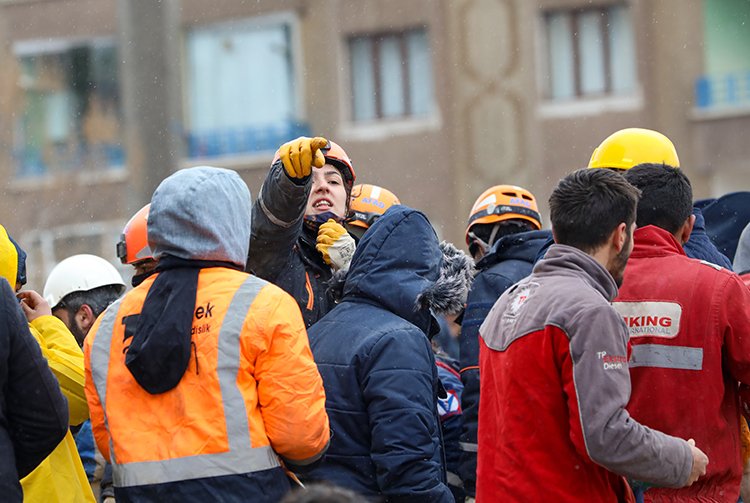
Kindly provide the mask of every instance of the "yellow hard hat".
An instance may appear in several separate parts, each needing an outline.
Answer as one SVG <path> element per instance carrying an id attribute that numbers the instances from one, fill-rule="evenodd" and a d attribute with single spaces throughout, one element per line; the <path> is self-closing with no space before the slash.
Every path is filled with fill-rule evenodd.
<path id="1" fill-rule="evenodd" d="M 639 164 L 648 163 L 664 164 L 674 167 L 679 167 L 680 165 L 676 150 L 673 144 L 665 135 L 653 130 L 638 128 L 628 128 L 617 131 L 605 139 L 594 151 L 589 162 L 588 168 L 610 168 L 627 170 Z"/>

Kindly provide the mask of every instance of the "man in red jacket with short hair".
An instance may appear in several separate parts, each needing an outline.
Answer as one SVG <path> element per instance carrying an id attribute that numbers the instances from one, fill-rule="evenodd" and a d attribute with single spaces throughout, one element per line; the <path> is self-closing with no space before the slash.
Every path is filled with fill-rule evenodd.
<path id="1" fill-rule="evenodd" d="M 681 170 L 661 164 L 645 164 L 632 168 L 623 176 L 643 193 L 638 208 L 634 247 L 615 306 L 628 327 L 632 349 L 630 368 L 633 390 L 628 409 L 633 418 L 643 424 L 679 437 L 687 435 L 694 438 L 711 460 L 706 475 L 689 488 L 677 489 L 652 488 L 645 491 L 645 501 L 707 501 L 735 503 L 739 495 L 742 468 L 740 456 L 740 397 L 747 399 L 750 381 L 750 292 L 736 274 L 708 262 L 688 258 L 681 247 L 689 238 L 695 218 L 692 214 L 692 190 L 689 180 Z"/>
<path id="2" fill-rule="evenodd" d="M 529 276 L 504 292 L 480 328 L 480 397 L 478 443 L 477 501 L 506 501 L 605 502 L 634 501 L 624 476 L 672 487 L 691 485 L 705 470 L 707 457 L 690 442 L 661 433 L 635 422 L 624 409 L 630 397 L 626 325 L 609 303 L 616 296 L 632 246 L 638 191 L 617 174 L 607 170 L 579 170 L 562 179 L 549 199 L 554 243 Z"/>

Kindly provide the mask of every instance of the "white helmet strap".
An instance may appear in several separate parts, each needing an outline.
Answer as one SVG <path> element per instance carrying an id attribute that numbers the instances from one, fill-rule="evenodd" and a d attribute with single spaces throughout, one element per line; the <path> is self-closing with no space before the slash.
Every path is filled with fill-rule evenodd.
<path id="1" fill-rule="evenodd" d="M 480 247 L 482 250 L 483 254 L 487 254 L 490 250 L 494 242 L 498 232 L 500 228 L 500 221 L 493 226 L 493 227 L 487 242 L 478 237 L 474 232 L 470 231 L 468 234 L 473 243 Z"/>

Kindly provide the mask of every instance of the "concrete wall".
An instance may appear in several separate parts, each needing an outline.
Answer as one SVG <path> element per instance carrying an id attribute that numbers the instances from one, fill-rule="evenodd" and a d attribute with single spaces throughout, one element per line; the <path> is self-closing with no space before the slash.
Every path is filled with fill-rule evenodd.
<path id="1" fill-rule="evenodd" d="M 146 33 L 140 42 L 173 44 L 163 71 L 184 84 L 184 36 L 188 30 L 221 22 L 282 13 L 295 19 L 295 43 L 298 60 L 300 114 L 316 133 L 337 140 L 353 158 L 359 181 L 384 185 L 398 194 L 404 203 L 426 211 L 442 237 L 461 244 L 469 206 L 487 186 L 502 183 L 520 184 L 535 192 L 545 215 L 547 197 L 561 176 L 586 164 L 594 148 L 605 137 L 619 128 L 637 126 L 658 129 L 673 139 L 698 197 L 707 197 L 728 188 L 748 188 L 747 161 L 750 154 L 743 133 L 749 124 L 745 114 L 707 118 L 693 113 L 693 81 L 714 63 L 704 51 L 704 11 L 709 25 L 716 22 L 711 0 L 630 0 L 635 32 L 638 86 L 631 95 L 558 103 L 544 99 L 540 90 L 545 76 L 542 16 L 545 9 L 613 4 L 613 0 L 358 0 L 248 0 L 169 0 L 171 18 L 163 22 L 175 33 Z M 201 162 L 238 169 L 256 196 L 273 152 L 198 161 L 183 159 L 173 146 L 167 157 L 157 152 L 159 145 L 144 149 L 133 140 L 147 115 L 128 113 L 125 136 L 131 169 L 116 171 L 55 173 L 36 179 L 17 179 L 11 153 L 13 116 L 19 109 L 18 69 L 12 50 L 14 42 L 34 39 L 128 35 L 121 40 L 139 36 L 122 25 L 123 10 L 116 0 L 43 0 L 0 5 L 0 59 L 5 70 L 0 76 L 0 137 L 5 152 L 0 152 L 0 208 L 4 224 L 30 248 L 32 285 L 38 287 L 54 261 L 85 248 L 114 260 L 114 239 L 122 226 L 167 171 Z M 429 117 L 358 123 L 351 120 L 351 80 L 347 40 L 351 36 L 425 26 L 430 40 L 435 109 Z M 179 84 L 157 99 L 156 117 L 170 116 L 173 127 L 161 141 L 178 143 L 185 119 L 185 93 Z M 145 91 L 132 81 L 144 78 L 131 73 L 120 81 L 128 104 Z M 149 4 L 140 2 L 139 16 L 145 15 Z M 158 173 L 148 167 L 163 157 Z"/>

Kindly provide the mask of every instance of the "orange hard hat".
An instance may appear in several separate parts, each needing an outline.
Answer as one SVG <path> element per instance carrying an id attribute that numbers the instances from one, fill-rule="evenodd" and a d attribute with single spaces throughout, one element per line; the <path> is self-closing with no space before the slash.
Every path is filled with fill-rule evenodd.
<path id="1" fill-rule="evenodd" d="M 326 162 L 334 166 L 341 171 L 343 177 L 346 184 L 351 188 L 356 180 L 356 176 L 351 159 L 343 149 L 337 144 L 331 141 L 329 141 L 327 146 L 322 149 Z"/>
<path id="2" fill-rule="evenodd" d="M 154 259 L 152 252 L 148 244 L 147 225 L 150 203 L 142 208 L 128 221 L 123 230 L 120 240 L 117 245 L 117 254 L 123 264 L 134 264 L 147 259 Z"/>
<path id="3" fill-rule="evenodd" d="M 401 204 L 396 195 L 387 189 L 376 185 L 366 184 L 359 184 L 352 188 L 350 204 L 350 215 L 346 222 L 350 225 L 367 229 L 391 206 Z"/>
<path id="4" fill-rule="evenodd" d="M 530 222 L 537 230 L 541 229 L 541 216 L 538 210 L 536 199 L 532 193 L 521 187 L 510 185 L 498 185 L 490 188 L 481 194 L 474 204 L 470 212 L 466 232 L 466 243 L 470 243 L 469 234 L 473 226 L 480 224 L 490 224 L 513 219 L 521 219 Z"/>

